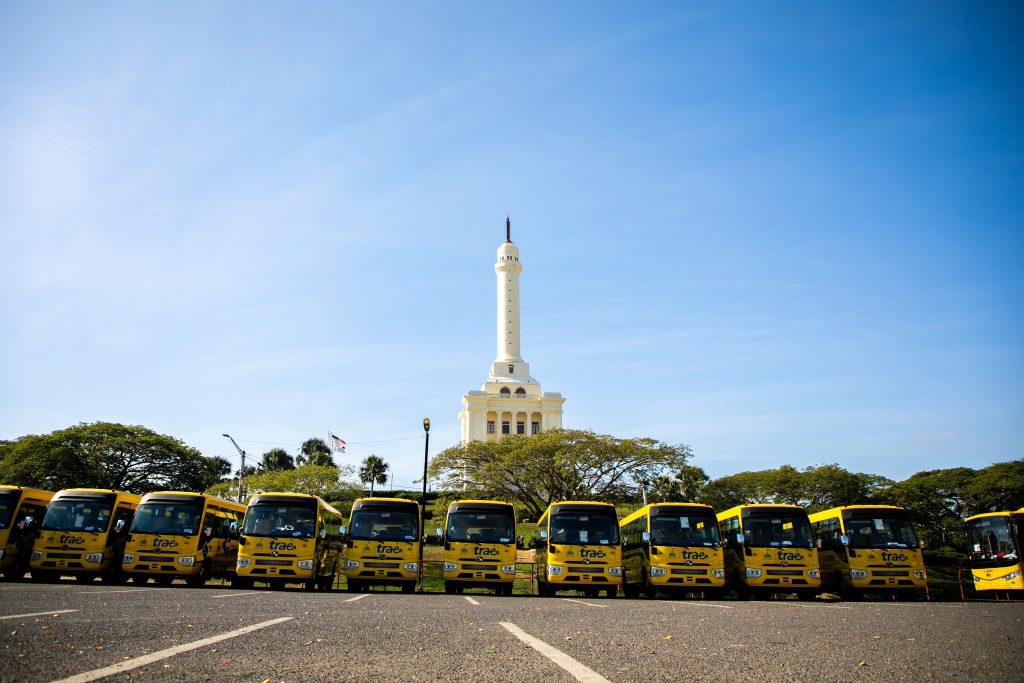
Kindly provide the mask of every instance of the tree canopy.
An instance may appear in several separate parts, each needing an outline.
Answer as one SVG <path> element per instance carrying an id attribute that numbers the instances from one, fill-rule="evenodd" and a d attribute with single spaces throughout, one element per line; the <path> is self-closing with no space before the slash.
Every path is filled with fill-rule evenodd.
<path id="1" fill-rule="evenodd" d="M 429 467 L 429 476 L 439 481 L 442 488 L 461 491 L 463 484 L 488 496 L 519 501 L 527 513 L 537 518 L 552 501 L 577 499 L 608 500 L 635 496 L 642 482 L 653 482 L 659 475 L 668 475 L 683 468 L 691 454 L 689 446 L 668 444 L 649 438 L 621 439 L 584 430 L 550 430 L 529 436 L 511 435 L 495 443 L 476 441 L 451 447 L 435 456 Z"/>
<path id="2" fill-rule="evenodd" d="M 106 422 L 88 423 L 84 423 L 44 435 L 27 435 L 0 447 L 0 480 L 6 484 L 33 486 L 51 490 L 72 487 L 83 487 L 117 489 L 140 494 L 153 490 L 203 490 L 222 479 L 224 459 L 203 457 L 197 450 L 170 436 L 162 435 L 142 426 L 129 426 Z"/>
<path id="3" fill-rule="evenodd" d="M 799 505 L 815 511 L 839 505 L 866 503 L 893 482 L 878 475 L 850 472 L 835 464 L 798 469 L 786 464 L 776 469 L 743 472 L 719 478 L 703 486 L 701 493 L 702 502 L 711 504 L 718 512 L 743 503 L 778 503 Z"/>
<path id="4" fill-rule="evenodd" d="M 249 494 L 260 492 L 295 492 L 313 494 L 329 501 L 356 497 L 357 490 L 355 484 L 346 479 L 352 475 L 352 467 L 326 467 L 314 465 L 304 465 L 293 469 L 261 473 L 244 477 L 245 490 Z M 237 497 L 238 481 L 228 481 L 213 486 L 205 491 L 210 494 L 232 499 Z"/>
<path id="5" fill-rule="evenodd" d="M 295 462 L 293 457 L 281 448 L 273 448 L 262 455 L 261 470 L 264 472 L 277 472 L 295 469 Z"/>
<path id="6" fill-rule="evenodd" d="M 296 465 L 313 465 L 329 467 L 335 466 L 329 445 L 321 439 L 315 437 L 306 440 L 300 447 L 300 453 L 295 460 Z"/>
<path id="7" fill-rule="evenodd" d="M 383 485 L 387 483 L 389 466 L 383 459 L 376 455 L 371 455 L 364 459 L 358 473 L 359 480 L 363 483 L 369 483 L 371 488 L 370 492 L 372 497 L 374 491 L 374 485 L 377 484 Z"/>

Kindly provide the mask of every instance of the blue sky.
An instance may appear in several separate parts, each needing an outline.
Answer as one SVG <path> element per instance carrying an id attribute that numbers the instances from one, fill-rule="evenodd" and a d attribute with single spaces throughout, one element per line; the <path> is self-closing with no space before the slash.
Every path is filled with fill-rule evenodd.
<path id="1" fill-rule="evenodd" d="M 495 354 L 494 257 L 507 213 L 522 254 L 523 354 L 545 390 L 565 394 L 565 426 L 688 444 L 711 476 L 778 466 L 830 463 L 900 479 L 925 468 L 984 465 L 1024 457 L 1024 177 L 1022 8 L 1012 3 L 696 4 L 535 3 L 496 8 L 480 3 L 62 3 L 0 4 L 0 439 L 101 420 L 141 424 L 236 462 L 226 431 L 254 455 L 332 431 L 350 442 L 345 464 L 375 453 L 392 463 L 398 485 L 410 485 L 422 469 L 422 417 L 432 418 L 431 452 L 456 443 L 461 396 L 483 383 Z"/>

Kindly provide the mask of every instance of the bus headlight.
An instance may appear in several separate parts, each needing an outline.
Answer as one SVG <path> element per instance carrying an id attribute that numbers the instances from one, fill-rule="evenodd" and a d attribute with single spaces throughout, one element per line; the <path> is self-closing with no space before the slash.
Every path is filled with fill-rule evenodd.
<path id="1" fill-rule="evenodd" d="M 311 558 L 310 560 L 299 560 L 297 563 L 297 568 L 303 570 L 312 570 L 314 562 Z"/>
<path id="2" fill-rule="evenodd" d="M 550 576 L 557 576 L 563 574 L 565 568 L 561 566 L 549 565 L 547 568 L 547 574 Z"/>
<path id="3" fill-rule="evenodd" d="M 449 562 L 443 562 L 443 571 L 448 573 L 457 571 L 458 567 L 457 563 Z"/>
<path id="4" fill-rule="evenodd" d="M 123 554 L 122 564 L 130 564 L 134 563 L 135 559 L 134 555 L 130 554 Z"/>
<path id="5" fill-rule="evenodd" d="M 621 566 L 613 566 L 608 568 L 608 575 L 616 577 L 621 577 L 623 572 Z"/>
<path id="6" fill-rule="evenodd" d="M 511 564 L 509 565 L 502 565 L 501 569 L 502 573 L 510 575 L 515 575 L 516 571 L 516 564 Z"/>
<path id="7" fill-rule="evenodd" d="M 1021 570 L 1018 570 L 1006 575 L 1005 580 L 1013 580 L 1017 579 L 1021 577 Z"/>
<path id="8" fill-rule="evenodd" d="M 869 573 L 865 570 L 850 569 L 849 574 L 851 580 L 862 580 L 867 579 Z"/>
<path id="9" fill-rule="evenodd" d="M 403 564 L 403 569 L 407 572 L 416 572 L 418 569 L 418 563 L 414 562 L 410 562 L 412 563 L 407 563 Z"/>
<path id="10" fill-rule="evenodd" d="M 351 560 L 345 560 L 345 566 L 346 570 L 351 570 L 358 569 L 360 565 L 359 561 Z"/>
<path id="11" fill-rule="evenodd" d="M 925 580 L 927 579 L 927 571 L 923 569 L 919 570 L 914 570 L 913 573 L 914 577 L 918 579 Z"/>
<path id="12" fill-rule="evenodd" d="M 650 577 L 662 577 L 666 576 L 667 572 L 667 568 L 659 567 L 653 567 L 653 565 L 650 569 Z"/>
<path id="13" fill-rule="evenodd" d="M 194 566 L 195 562 L 195 557 L 191 556 L 178 557 L 178 564 L 182 566 L 189 567 Z"/>
<path id="14" fill-rule="evenodd" d="M 724 568 L 712 568 L 711 573 L 712 577 L 716 578 L 720 578 L 725 579 L 725 572 Z"/>
<path id="15" fill-rule="evenodd" d="M 808 577 L 814 579 L 820 579 L 820 569 L 810 569 L 807 573 Z"/>
<path id="16" fill-rule="evenodd" d="M 103 553 L 91 553 L 85 555 L 84 558 L 85 562 L 98 564 L 102 562 L 103 558 Z"/>
<path id="17" fill-rule="evenodd" d="M 760 578 L 762 575 L 762 570 L 758 568 L 746 568 L 746 578 Z"/>
<path id="18" fill-rule="evenodd" d="M 39 561 L 42 559 L 42 555 L 41 551 L 33 551 L 31 555 L 31 561 Z"/>
<path id="19" fill-rule="evenodd" d="M 249 567 L 251 563 L 251 558 L 239 557 L 238 556 L 236 564 L 237 568 L 245 568 Z"/>

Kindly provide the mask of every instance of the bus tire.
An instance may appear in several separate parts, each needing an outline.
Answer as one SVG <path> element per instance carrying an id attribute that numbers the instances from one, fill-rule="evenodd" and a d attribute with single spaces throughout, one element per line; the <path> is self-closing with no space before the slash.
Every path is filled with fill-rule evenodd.
<path id="1" fill-rule="evenodd" d="M 330 591 L 332 586 L 334 582 L 334 574 L 322 576 L 317 579 L 317 588 L 321 591 Z"/>
<path id="2" fill-rule="evenodd" d="M 74 579 L 76 583 L 87 584 L 93 583 L 96 577 L 94 575 L 80 574 L 75 574 Z"/>
<path id="3" fill-rule="evenodd" d="M 817 591 L 814 589 L 803 589 L 797 591 L 797 596 L 798 600 L 803 601 L 813 601 L 817 599 Z"/>
<path id="4" fill-rule="evenodd" d="M 32 582 L 39 583 L 55 583 L 59 581 L 60 575 L 55 572 L 52 572 L 44 570 L 32 570 L 30 578 Z"/>
<path id="5" fill-rule="evenodd" d="M 514 587 L 512 583 L 508 583 L 503 589 L 502 594 L 507 597 L 512 596 Z"/>
<path id="6" fill-rule="evenodd" d="M 405 582 L 401 587 L 402 593 L 413 593 L 416 586 L 414 582 Z"/>
<path id="7" fill-rule="evenodd" d="M 101 578 L 101 582 L 105 584 L 118 585 L 123 585 L 128 582 L 129 576 L 125 573 L 121 571 L 117 571 L 105 575 Z"/>
<path id="8" fill-rule="evenodd" d="M 452 595 L 456 594 L 456 590 L 454 582 L 450 581 L 444 581 L 444 587 L 445 593 Z"/>
<path id="9" fill-rule="evenodd" d="M 203 587 L 206 583 L 206 577 L 201 574 L 193 576 L 190 576 L 185 579 L 185 582 L 188 587 L 194 588 L 198 588 Z"/>
<path id="10" fill-rule="evenodd" d="M 708 600 L 720 600 L 724 599 L 724 595 L 725 593 L 724 588 L 708 588 L 703 593 L 703 599 Z"/>
<path id="11" fill-rule="evenodd" d="M 619 590 L 618 586 L 614 586 L 609 588 L 605 590 L 607 598 L 613 598 L 617 597 Z"/>

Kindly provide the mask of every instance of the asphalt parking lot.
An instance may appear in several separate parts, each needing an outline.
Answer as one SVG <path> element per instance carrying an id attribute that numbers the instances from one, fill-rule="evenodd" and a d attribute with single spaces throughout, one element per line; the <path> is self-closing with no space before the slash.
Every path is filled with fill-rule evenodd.
<path id="1" fill-rule="evenodd" d="M 949 680 L 1021 681 L 1020 658 L 1024 602 L 872 603 L 590 599 L 569 595 L 553 598 L 468 595 L 278 591 L 217 588 L 5 583 L 0 584 L 0 631 L 3 650 L 2 681 L 185 680 L 250 681 L 660 681 L 900 681 Z"/>

